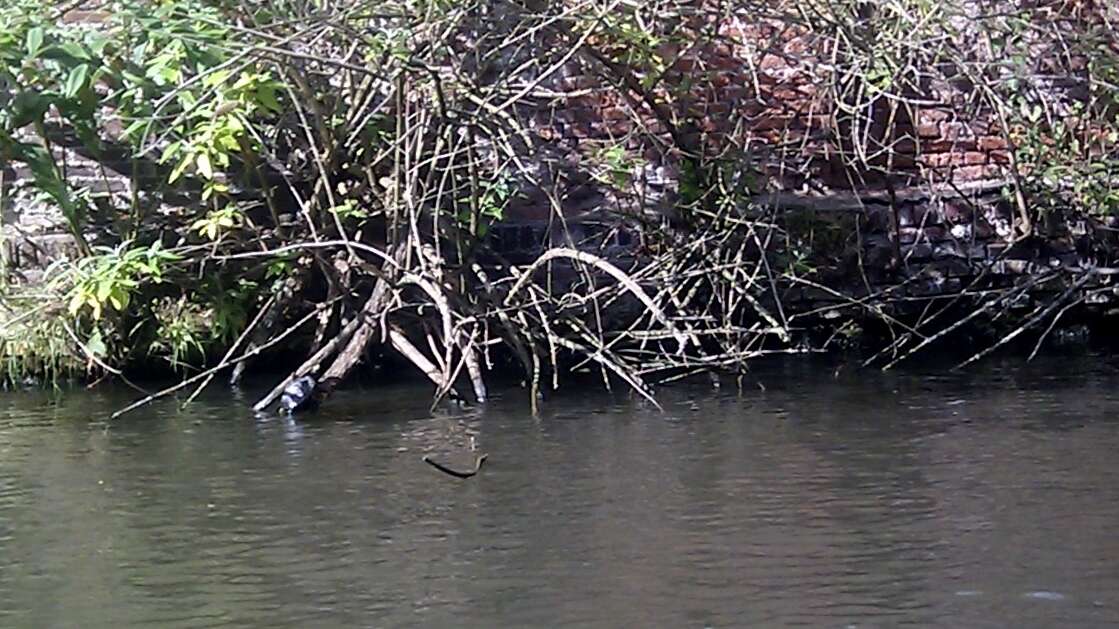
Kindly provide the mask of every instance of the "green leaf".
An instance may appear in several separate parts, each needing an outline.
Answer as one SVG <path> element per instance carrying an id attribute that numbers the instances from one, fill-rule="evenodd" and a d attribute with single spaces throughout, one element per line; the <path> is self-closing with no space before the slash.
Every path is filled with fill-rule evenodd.
<path id="1" fill-rule="evenodd" d="M 166 163 L 178 153 L 182 145 L 182 141 L 174 141 L 167 145 L 163 151 L 159 161 L 160 165 Z"/>
<path id="2" fill-rule="evenodd" d="M 199 153 L 196 157 L 196 164 L 198 171 L 198 173 L 207 179 L 213 179 L 213 170 L 209 155 L 206 153 Z"/>
<path id="3" fill-rule="evenodd" d="M 213 72 L 205 76 L 202 80 L 203 85 L 208 88 L 219 85 L 227 81 L 231 74 L 231 72 L 227 70 L 218 70 L 220 71 Z"/>
<path id="4" fill-rule="evenodd" d="M 130 138 L 146 125 L 148 121 L 141 119 L 133 122 L 127 127 L 123 131 L 121 135 L 125 138 Z"/>
<path id="5" fill-rule="evenodd" d="M 91 56 L 81 45 L 74 42 L 67 42 L 48 47 L 42 51 L 41 57 L 58 60 L 75 60 L 87 62 L 94 61 Z"/>
<path id="6" fill-rule="evenodd" d="M 26 39 L 26 47 L 29 57 L 35 57 L 41 48 L 44 40 L 44 29 L 41 27 L 34 27 L 28 31 Z"/>
<path id="7" fill-rule="evenodd" d="M 71 298 L 68 305 L 68 312 L 71 317 L 75 317 L 80 311 L 85 304 L 85 296 L 83 292 L 76 292 Z"/>
<path id="8" fill-rule="evenodd" d="M 92 52 L 97 55 L 103 55 L 104 50 L 110 41 L 110 38 L 95 32 L 91 32 L 86 34 L 86 42 Z M 93 59 L 87 56 L 87 59 L 91 60 Z"/>
<path id="9" fill-rule="evenodd" d="M 256 95 L 258 101 L 264 108 L 273 112 L 279 112 L 283 109 L 276 97 L 276 90 L 270 86 L 261 85 L 257 88 Z"/>
<path id="10" fill-rule="evenodd" d="M 98 301 L 104 302 L 110 295 L 114 289 L 114 287 L 112 283 L 108 281 L 102 281 L 97 284 L 95 296 Z"/>
<path id="11" fill-rule="evenodd" d="M 96 328 L 86 342 L 86 347 L 89 352 L 96 357 L 104 357 L 107 353 L 108 349 L 104 341 L 100 330 Z"/>
<path id="12" fill-rule="evenodd" d="M 11 102 L 12 113 L 11 126 L 15 128 L 20 128 L 35 122 L 42 120 L 50 105 L 50 99 L 38 92 L 29 90 L 19 92 Z"/>
<path id="13" fill-rule="evenodd" d="M 173 183 L 182 176 L 186 169 L 192 162 L 191 156 L 188 153 L 172 171 L 169 176 L 168 181 L 169 184 Z"/>
<path id="14" fill-rule="evenodd" d="M 85 86 L 89 71 L 89 65 L 83 63 L 73 68 L 68 75 L 63 92 L 66 98 L 74 98 Z"/>
<path id="15" fill-rule="evenodd" d="M 179 105 L 186 109 L 193 108 L 197 101 L 196 95 L 189 91 L 182 91 L 178 96 Z"/>
<path id="16" fill-rule="evenodd" d="M 117 288 L 109 295 L 109 302 L 115 310 L 122 311 L 126 308 L 129 302 L 129 294 L 122 289 Z"/>
<path id="17" fill-rule="evenodd" d="M 222 149 L 229 151 L 235 151 L 239 149 L 240 145 L 237 140 L 237 139 L 231 136 L 223 136 L 218 139 L 218 143 Z"/>

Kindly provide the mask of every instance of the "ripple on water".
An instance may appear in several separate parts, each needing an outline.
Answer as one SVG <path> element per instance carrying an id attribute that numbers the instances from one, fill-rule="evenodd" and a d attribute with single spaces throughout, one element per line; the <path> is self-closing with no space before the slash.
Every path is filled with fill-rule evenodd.
<path id="1" fill-rule="evenodd" d="M 257 419 L 216 393 L 184 413 L 173 404 L 156 406 L 104 431 L 88 422 L 89 408 L 109 408 L 113 399 L 74 396 L 48 413 L 18 396 L 0 399 L 0 623 L 9 626 L 577 626 L 1002 625 L 1102 626 L 1119 599 L 1119 579 L 1113 569 L 1113 523 L 1119 519 L 1119 423 L 1114 422 L 1116 378 L 1018 382 L 1010 375 L 974 383 L 962 375 L 930 381 L 866 374 L 840 383 L 797 368 L 767 377 L 772 390 L 735 395 L 664 391 L 666 415 L 614 395 L 551 399 L 542 418 L 530 418 L 519 403 L 499 401 L 469 415 L 425 418 L 427 389 L 344 391 L 337 419 L 328 408 L 305 420 Z M 491 457 L 481 475 L 462 482 L 440 476 L 419 460 L 421 453 L 460 456 L 470 435 Z M 1052 408 L 1082 402 L 1077 422 L 1051 420 Z M 1038 588 L 1061 583 L 1060 592 Z"/>
<path id="2" fill-rule="evenodd" d="M 1032 591 L 1034 592 L 1029 592 L 1024 595 L 1027 598 L 1036 600 L 1051 601 L 1062 601 L 1067 599 L 1067 596 L 1061 593 L 1052 591 Z"/>

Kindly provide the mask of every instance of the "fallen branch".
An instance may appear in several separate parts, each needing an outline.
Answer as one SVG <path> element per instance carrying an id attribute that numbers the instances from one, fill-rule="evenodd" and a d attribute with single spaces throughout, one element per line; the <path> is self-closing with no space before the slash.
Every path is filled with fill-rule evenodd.
<path id="1" fill-rule="evenodd" d="M 131 381 L 119 370 L 113 368 L 97 357 L 93 353 L 79 338 L 69 325 L 64 323 L 63 328 L 70 337 L 87 357 L 92 362 L 96 364 L 108 373 L 118 377 L 126 384 L 132 388 L 147 395 L 149 392 Z"/>
<path id="2" fill-rule="evenodd" d="M 459 478 L 463 479 L 472 477 L 477 474 L 488 457 L 485 453 L 476 458 L 474 469 L 468 472 L 457 471 L 447 467 L 433 460 L 428 456 L 422 457 L 422 460 L 443 473 Z"/>
<path id="3" fill-rule="evenodd" d="M 360 317 L 355 319 L 345 326 L 331 341 L 327 343 L 317 352 L 253 406 L 253 411 L 260 412 L 266 409 L 280 397 L 285 389 L 292 382 L 316 369 L 323 360 L 335 351 L 337 347 L 351 337 L 362 323 Z"/>
<path id="4" fill-rule="evenodd" d="M 114 420 L 131 411 L 144 406 L 156 400 L 174 393 L 191 385 L 225 368 L 250 359 L 282 341 L 292 334 L 318 314 L 317 308 L 296 322 L 287 330 L 266 343 L 246 352 L 237 358 L 223 361 L 217 365 L 179 383 L 148 396 L 129 405 L 122 409 L 115 412 L 110 416 L 110 420 Z"/>
<path id="5" fill-rule="evenodd" d="M 988 355 L 1009 342 L 1042 320 L 1058 307 L 1069 297 L 1095 276 L 1094 271 L 1088 271 L 1069 287 L 1057 298 L 1050 302 L 1048 306 L 1030 318 L 1013 331 L 988 348 L 975 354 L 971 357 L 955 366 L 952 370 L 958 370 Z"/>
<path id="6" fill-rule="evenodd" d="M 228 361 L 245 340 L 253 331 L 268 311 L 277 298 L 273 294 L 260 309 L 252 321 L 242 332 L 229 348 L 223 357 L 220 362 Z M 211 382 L 216 373 L 207 377 L 188 398 L 183 405 L 184 408 L 190 404 Z"/>
<path id="7" fill-rule="evenodd" d="M 625 273 L 609 262 L 597 256 L 584 252 L 567 248 L 554 248 L 545 252 L 535 260 L 529 268 L 525 270 L 506 296 L 504 304 L 508 306 L 512 303 L 512 299 L 520 289 L 531 280 L 532 276 L 539 267 L 551 260 L 557 258 L 569 258 L 595 267 L 605 272 L 616 280 L 639 299 L 660 323 L 670 330 L 681 348 L 686 346 L 689 340 L 694 341 L 679 331 L 676 327 L 640 286 Z"/>

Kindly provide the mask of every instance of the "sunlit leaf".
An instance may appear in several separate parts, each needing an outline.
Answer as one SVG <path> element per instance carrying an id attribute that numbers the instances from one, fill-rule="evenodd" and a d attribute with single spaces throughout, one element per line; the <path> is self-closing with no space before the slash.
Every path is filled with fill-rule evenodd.
<path id="1" fill-rule="evenodd" d="M 121 134 L 123 138 L 131 138 L 146 125 L 147 121 L 145 120 L 136 120 L 123 130 Z"/>
<path id="2" fill-rule="evenodd" d="M 85 85 L 89 72 L 89 65 L 83 63 L 71 69 L 66 81 L 63 92 L 64 96 L 68 98 L 74 98 L 82 89 Z"/>
<path id="3" fill-rule="evenodd" d="M 186 155 L 172 171 L 168 179 L 168 184 L 173 183 L 182 176 L 185 171 L 193 161 L 190 155 Z"/>
<path id="4" fill-rule="evenodd" d="M 30 57 L 35 57 L 40 50 L 44 40 L 44 29 L 41 27 L 34 27 L 29 30 L 26 37 L 26 48 L 27 52 Z"/>
<path id="5" fill-rule="evenodd" d="M 68 312 L 71 317 L 76 317 L 85 304 L 85 295 L 80 292 L 76 292 L 71 298 L 68 305 Z"/>
<path id="6" fill-rule="evenodd" d="M 95 329 L 85 344 L 88 351 L 96 357 L 104 357 L 107 353 L 108 349 L 104 341 L 100 329 Z"/>
<path id="7" fill-rule="evenodd" d="M 98 283 L 95 295 L 96 300 L 103 302 L 109 297 L 114 288 L 110 282 L 106 281 L 103 281 Z"/>
<path id="8" fill-rule="evenodd" d="M 172 159 L 179 151 L 182 145 L 182 141 L 174 141 L 167 145 L 164 149 L 159 160 L 160 164 L 166 163 Z"/>
<path id="9" fill-rule="evenodd" d="M 196 164 L 198 173 L 206 179 L 213 179 L 213 170 L 209 155 L 203 151 L 196 156 Z"/>
<path id="10" fill-rule="evenodd" d="M 123 311 L 127 306 L 129 302 L 129 296 L 127 292 L 117 289 L 112 292 L 109 297 L 109 303 L 118 311 Z"/>

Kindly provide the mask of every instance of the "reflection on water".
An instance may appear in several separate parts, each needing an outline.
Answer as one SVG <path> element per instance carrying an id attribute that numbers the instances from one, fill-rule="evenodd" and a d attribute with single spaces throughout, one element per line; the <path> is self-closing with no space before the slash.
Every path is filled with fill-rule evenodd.
<path id="1" fill-rule="evenodd" d="M 16 392 L 0 396 L 0 625 L 21 627 L 394 626 L 944 626 L 948 627 L 1101 626 L 1119 621 L 1119 370 L 1100 359 L 1024 366 L 1004 364 L 966 375 L 844 373 L 839 376 L 804 361 L 775 364 L 757 373 L 765 391 L 681 387 L 662 391 L 663 414 L 622 393 L 568 392 L 531 417 L 520 390 L 481 409 L 445 409 L 434 417 L 427 413 L 427 390 L 408 386 L 341 393 L 323 411 L 301 420 L 251 415 L 246 397 L 234 399 L 218 388 L 186 412 L 169 402 L 107 425 L 104 418 L 128 399 L 124 391 Z M 483 472 L 469 481 L 452 480 L 420 462 L 426 453 L 457 467 L 469 467 L 471 436 L 491 456 Z"/>

